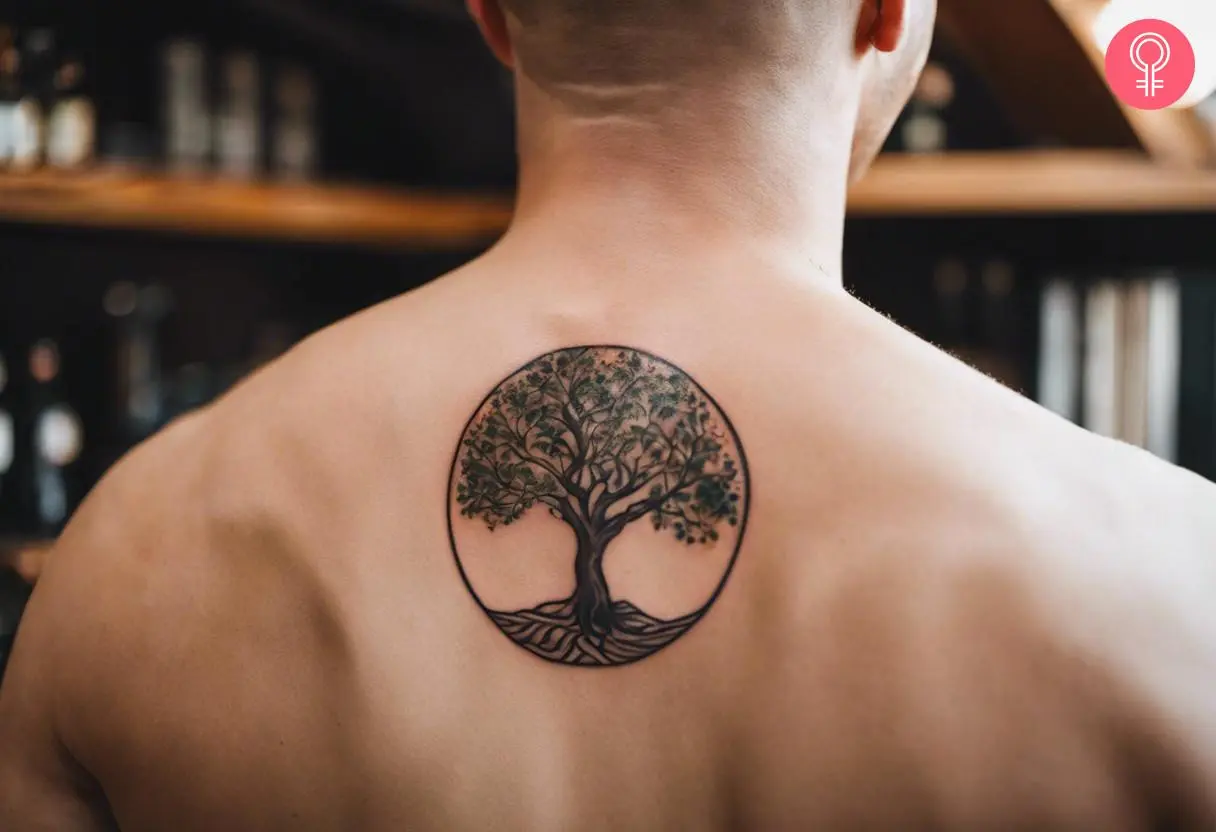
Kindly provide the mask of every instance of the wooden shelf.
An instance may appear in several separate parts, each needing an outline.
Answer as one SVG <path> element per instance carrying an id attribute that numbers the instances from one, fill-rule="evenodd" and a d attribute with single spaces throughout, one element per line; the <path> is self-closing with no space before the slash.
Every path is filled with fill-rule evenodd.
<path id="1" fill-rule="evenodd" d="M 1185 170 L 1154 163 L 1138 153 L 1118 151 L 1039 151 L 1031 152 L 955 153 L 939 156 L 887 156 L 880 158 L 868 176 L 854 187 L 850 197 L 851 216 L 875 216 L 1178 213 L 1216 212 L 1216 172 Z"/>
<path id="2" fill-rule="evenodd" d="M 100 172 L 83 175 L 0 175 L 0 220 L 61 226 L 163 231 L 200 235 L 396 247 L 452 247 L 482 243 L 501 235 L 511 218 L 511 205 L 508 199 L 423 196 L 383 189 L 312 185 L 304 186 L 251 185 L 199 180 L 179 180 Z M 851 216 L 906 216 L 1044 214 L 1098 214 L 1216 212 L 1216 174 L 1163 167 L 1132 151 L 1053 151 L 1008 153 L 956 153 L 940 156 L 884 156 L 850 195 Z"/>
<path id="3" fill-rule="evenodd" d="M 208 179 L 154 177 L 119 171 L 97 171 L 84 174 L 63 174 L 48 171 L 29 174 L 0 174 L 0 220 L 61 226 L 177 232 L 197 235 L 369 245 L 443 247 L 478 243 L 499 235 L 511 216 L 511 202 L 502 199 L 408 194 L 384 189 L 330 185 L 291 185 L 249 184 Z"/>

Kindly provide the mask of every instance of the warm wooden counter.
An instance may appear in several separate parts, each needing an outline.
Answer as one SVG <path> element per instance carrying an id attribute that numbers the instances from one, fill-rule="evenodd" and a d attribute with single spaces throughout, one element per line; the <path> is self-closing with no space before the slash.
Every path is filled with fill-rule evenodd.
<path id="1" fill-rule="evenodd" d="M 366 186 L 249 184 L 211 179 L 185 179 L 100 171 L 81 174 L 59 174 L 49 171 L 30 174 L 0 174 L 0 219 L 61 226 L 165 231 L 202 235 L 340 243 L 434 247 L 476 243 L 497 236 L 510 218 L 511 204 L 504 199 L 416 194 Z"/>
<path id="2" fill-rule="evenodd" d="M 1135 152 L 1111 151 L 1048 151 L 1040 152 L 955 153 L 938 156 L 890 156 L 880 159 L 868 176 L 854 188 L 850 201 L 850 214 L 857 216 L 873 215 L 1012 214 L 1103 214 L 1216 212 L 1216 171 L 1199 171 L 1173 168 L 1153 162 Z"/>

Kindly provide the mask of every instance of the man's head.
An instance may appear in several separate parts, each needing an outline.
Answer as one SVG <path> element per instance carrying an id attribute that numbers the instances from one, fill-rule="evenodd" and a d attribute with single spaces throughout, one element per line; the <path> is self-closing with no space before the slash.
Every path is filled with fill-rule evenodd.
<path id="1" fill-rule="evenodd" d="M 709 120 L 716 110 L 715 96 L 728 95 L 762 101 L 779 120 L 783 97 L 817 100 L 825 120 L 847 118 L 854 124 L 852 168 L 856 174 L 869 165 L 910 95 L 926 57 L 932 33 L 936 0 L 467 0 L 493 51 L 527 84 L 543 93 L 555 107 L 574 117 L 619 116 L 648 119 L 677 111 L 683 116 L 701 109 Z"/>

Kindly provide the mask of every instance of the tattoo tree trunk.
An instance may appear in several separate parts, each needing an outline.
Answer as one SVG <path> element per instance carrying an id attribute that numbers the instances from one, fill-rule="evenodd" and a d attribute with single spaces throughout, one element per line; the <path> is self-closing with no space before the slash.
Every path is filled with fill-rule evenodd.
<path id="1" fill-rule="evenodd" d="M 575 575 L 576 587 L 573 600 L 574 614 L 582 634 L 601 646 L 615 627 L 615 619 L 610 592 L 604 572 L 604 556 L 607 544 L 591 533 L 586 531 L 578 533 L 578 547 L 575 559 Z"/>

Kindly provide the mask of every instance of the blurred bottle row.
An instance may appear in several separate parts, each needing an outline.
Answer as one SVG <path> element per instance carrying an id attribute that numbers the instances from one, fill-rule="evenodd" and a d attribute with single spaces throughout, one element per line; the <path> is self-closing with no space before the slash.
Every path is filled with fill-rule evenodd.
<path id="1" fill-rule="evenodd" d="M 90 365 L 107 367 L 103 384 L 72 385 L 81 375 L 65 365 L 65 344 L 53 338 L 40 338 L 31 343 L 20 343 L 0 330 L 0 539 L 54 538 L 99 474 L 132 446 L 156 433 L 172 420 L 210 402 L 246 375 L 286 351 L 296 339 L 296 328 L 274 320 L 258 325 L 250 351 L 237 363 L 217 365 L 195 361 L 174 367 L 164 366 L 162 343 L 175 306 L 172 292 L 164 285 L 120 282 L 108 288 L 99 317 L 105 320 L 102 339 L 95 328 L 82 328 L 72 353 L 78 355 L 104 343 L 105 361 Z M 81 400 L 84 389 L 105 397 L 105 403 Z"/>
<path id="2" fill-rule="evenodd" d="M 1049 277 L 1040 294 L 1037 388 L 1040 404 L 1098 434 L 1127 442 L 1216 481 L 1216 272 L 1158 269 L 1121 274 L 1108 272 L 1084 276 L 1057 274 Z"/>
<path id="3" fill-rule="evenodd" d="M 39 168 L 77 169 L 98 161 L 156 167 L 192 174 L 211 172 L 245 180 L 267 176 L 290 181 L 308 180 L 317 173 L 319 157 L 317 90 L 310 72 L 296 63 L 264 60 L 251 50 L 211 54 L 201 40 L 180 37 L 164 44 L 159 58 L 157 125 L 135 122 L 105 111 L 94 77 L 80 51 L 65 44 L 52 27 L 17 30 L 0 22 L 0 170 L 25 172 Z"/>
<path id="4" fill-rule="evenodd" d="M 61 360 L 58 345 L 52 340 L 41 340 L 19 354 L 0 355 L 0 533 L 33 535 L 54 532 L 68 515 L 73 497 L 70 470 L 80 457 L 83 441 L 83 425 L 64 392 L 61 379 Z"/>

